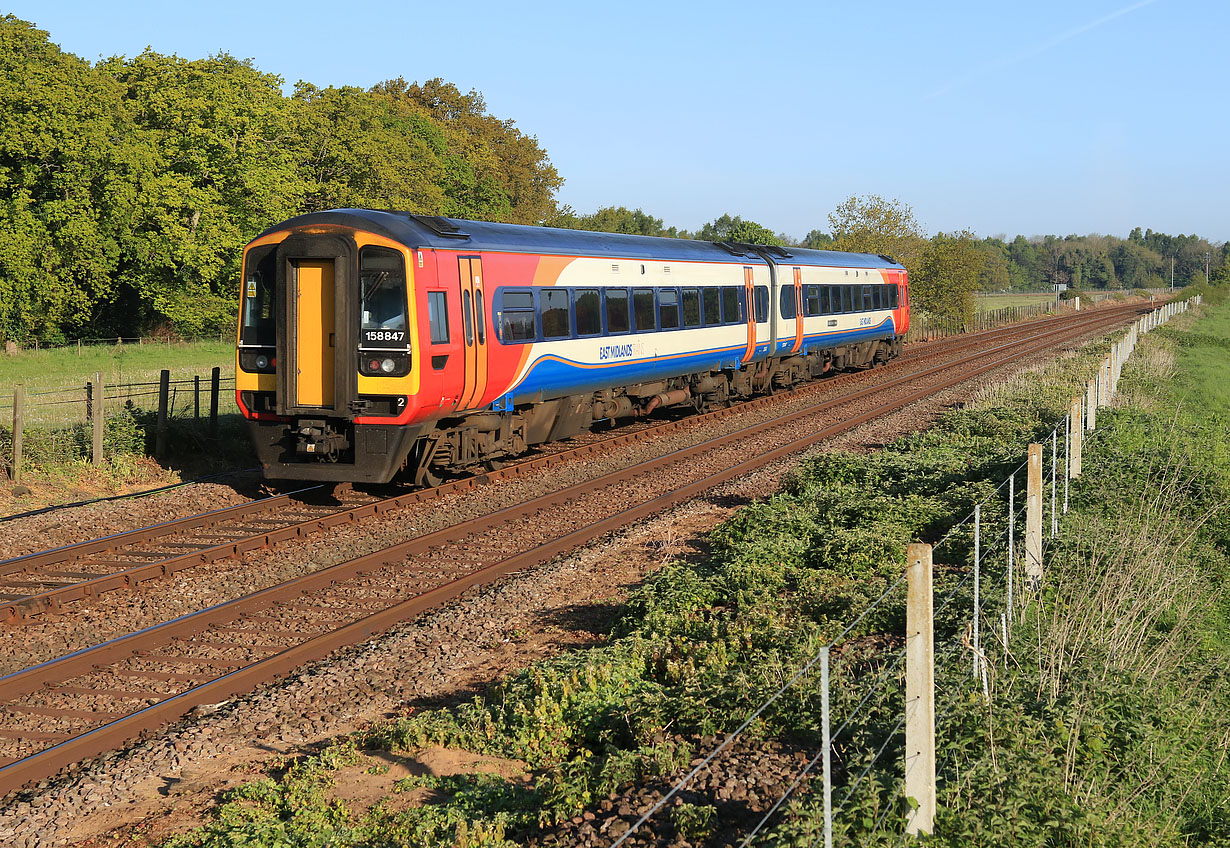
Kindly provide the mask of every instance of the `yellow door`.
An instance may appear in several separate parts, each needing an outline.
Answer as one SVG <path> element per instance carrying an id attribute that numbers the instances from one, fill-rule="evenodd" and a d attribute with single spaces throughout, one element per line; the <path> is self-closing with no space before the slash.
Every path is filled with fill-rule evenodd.
<path id="1" fill-rule="evenodd" d="M 303 407 L 332 407 L 334 402 L 334 347 L 335 327 L 334 304 L 334 262 L 328 261 L 299 261 L 296 266 L 296 336 L 297 344 L 296 405 Z"/>

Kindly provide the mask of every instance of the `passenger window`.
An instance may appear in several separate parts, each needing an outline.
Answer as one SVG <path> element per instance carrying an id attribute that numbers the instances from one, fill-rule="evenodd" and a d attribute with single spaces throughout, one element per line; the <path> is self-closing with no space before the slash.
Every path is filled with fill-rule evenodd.
<path id="1" fill-rule="evenodd" d="M 708 288 L 703 290 L 704 323 L 708 326 L 721 325 L 721 300 L 720 289 L 716 288 Z"/>
<path id="2" fill-rule="evenodd" d="M 462 296 L 463 320 L 463 330 L 466 346 L 472 346 L 474 342 L 472 318 L 472 303 L 470 291 L 463 291 Z"/>
<path id="3" fill-rule="evenodd" d="M 755 320 L 759 323 L 768 322 L 769 304 L 770 299 L 768 287 L 764 286 L 759 286 L 754 289 L 755 295 Z"/>
<path id="4" fill-rule="evenodd" d="M 650 288 L 634 288 L 633 293 L 633 303 L 636 332 L 655 330 L 655 305 L 654 290 Z"/>
<path id="5" fill-rule="evenodd" d="M 429 291 L 427 295 L 429 318 L 430 340 L 433 345 L 448 344 L 450 340 L 448 322 L 447 299 L 446 293 L 442 291 Z"/>
<path id="6" fill-rule="evenodd" d="M 678 329 L 680 325 L 679 304 L 679 297 L 677 289 L 660 289 L 658 293 L 660 328 L 665 329 Z"/>
<path id="7" fill-rule="evenodd" d="M 683 320 L 685 327 L 698 327 L 701 323 L 701 317 L 700 294 L 699 290 L 694 288 L 684 288 L 682 294 Z"/>
<path id="8" fill-rule="evenodd" d="M 604 289 L 606 306 L 607 330 L 609 334 L 620 334 L 630 332 L 630 314 L 628 293 L 627 289 Z"/>
<path id="9" fill-rule="evenodd" d="M 862 286 L 862 309 L 865 311 L 872 311 L 875 307 L 873 292 L 874 286 Z"/>
<path id="10" fill-rule="evenodd" d="M 842 286 L 842 311 L 846 313 L 850 313 L 855 311 L 854 302 L 854 286 Z"/>
<path id="11" fill-rule="evenodd" d="M 896 285 L 889 286 L 890 292 L 890 302 L 893 309 L 899 308 L 899 290 Z"/>
<path id="12" fill-rule="evenodd" d="M 584 336 L 597 335 L 601 334 L 601 314 L 599 298 L 599 293 L 597 289 L 576 289 L 574 293 L 574 306 L 578 335 Z"/>
<path id="13" fill-rule="evenodd" d="M 725 324 L 741 323 L 743 320 L 740 308 L 740 300 L 739 296 L 743 289 L 732 286 L 726 286 L 721 288 L 722 296 L 722 303 L 723 319 Z"/>
<path id="14" fill-rule="evenodd" d="M 543 336 L 547 339 L 570 337 L 571 333 L 569 317 L 569 298 L 567 289 L 546 288 L 541 290 Z"/>
<path id="15" fill-rule="evenodd" d="M 820 301 L 820 290 L 818 286 L 810 285 L 806 287 L 805 315 L 810 316 L 816 316 L 821 314 Z"/>
<path id="16" fill-rule="evenodd" d="M 794 284 L 788 284 L 781 287 L 780 302 L 781 317 L 788 320 L 796 318 L 795 288 Z"/>
<path id="17" fill-rule="evenodd" d="M 507 344 L 534 340 L 537 336 L 532 292 L 528 290 L 500 292 L 501 309 L 497 314 L 502 342 Z"/>

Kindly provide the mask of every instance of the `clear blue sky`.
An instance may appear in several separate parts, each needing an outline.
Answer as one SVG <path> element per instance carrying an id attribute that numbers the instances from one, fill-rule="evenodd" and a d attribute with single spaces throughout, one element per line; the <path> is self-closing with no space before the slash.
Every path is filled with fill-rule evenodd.
<path id="1" fill-rule="evenodd" d="M 34 22 L 65 50 L 90 60 L 153 49 L 194 59 L 224 50 L 292 83 L 366 86 L 394 76 L 419 81 L 437 76 L 484 95 L 491 112 L 537 137 L 566 181 L 558 199 L 584 213 L 612 203 L 640 209 L 690 230 L 728 211 L 797 237 L 827 225 L 827 215 L 846 195 L 876 193 L 907 202 L 928 232 L 968 228 L 982 235 L 1102 232 L 1125 236 L 1132 226 L 1230 240 L 1230 137 L 1228 119 L 1230 3 L 1220 0 L 1038 0 L 1008 4 L 978 0 L 671 4 L 667 2 L 392 2 L 192 3 L 54 0 L 0 0 L 0 10 Z"/>

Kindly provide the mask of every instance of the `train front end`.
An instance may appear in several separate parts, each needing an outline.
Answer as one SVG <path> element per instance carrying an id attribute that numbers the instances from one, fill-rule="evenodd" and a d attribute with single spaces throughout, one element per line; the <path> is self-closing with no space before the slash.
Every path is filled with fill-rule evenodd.
<path id="1" fill-rule="evenodd" d="M 404 464 L 424 426 L 415 422 L 421 363 L 416 355 L 419 322 L 414 307 L 413 250 L 390 237 L 337 223 L 338 215 L 297 218 L 259 236 L 244 250 L 236 368 L 236 394 L 239 407 L 247 422 L 266 478 L 323 481 L 388 482 Z"/>

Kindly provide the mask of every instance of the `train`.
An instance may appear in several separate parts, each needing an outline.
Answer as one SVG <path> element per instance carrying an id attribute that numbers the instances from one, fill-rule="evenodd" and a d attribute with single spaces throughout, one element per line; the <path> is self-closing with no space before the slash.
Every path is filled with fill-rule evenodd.
<path id="1" fill-rule="evenodd" d="M 383 484 L 396 480 L 427 486 L 464 469 L 492 467 L 541 443 L 575 436 L 588 429 L 669 409 L 704 412 L 750 396 L 781 390 L 835 371 L 873 367 L 898 355 L 910 321 L 907 269 L 887 256 L 741 243 L 676 239 L 485 222 L 391 211 L 340 209 L 297 216 L 261 232 L 243 250 L 236 362 L 236 395 L 266 479 Z"/>

